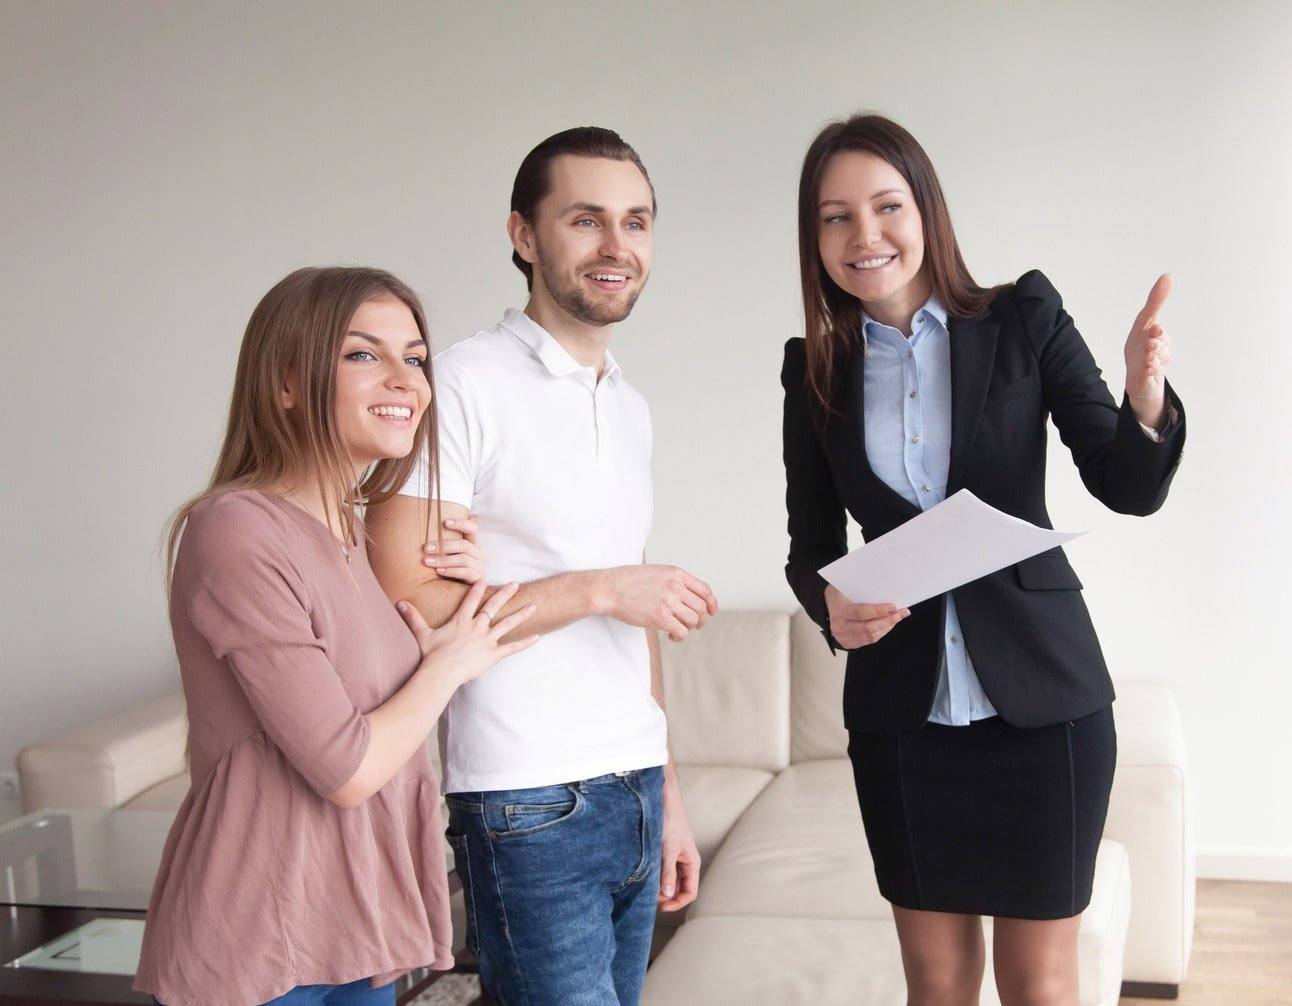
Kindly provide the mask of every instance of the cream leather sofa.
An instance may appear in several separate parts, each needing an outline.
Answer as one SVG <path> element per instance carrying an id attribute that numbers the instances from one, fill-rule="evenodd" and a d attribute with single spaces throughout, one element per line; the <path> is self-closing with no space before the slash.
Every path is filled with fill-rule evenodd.
<path id="1" fill-rule="evenodd" d="M 841 713 L 843 658 L 832 656 L 816 628 L 803 613 L 738 611 L 722 613 L 682 644 L 665 644 L 665 678 L 671 736 L 688 813 L 704 862 L 700 897 L 683 916 L 661 916 L 657 944 L 661 949 L 647 975 L 643 1006 L 715 1006 L 761 1002 L 782 1006 L 887 1006 L 905 1001 L 901 961 L 888 907 L 877 892 L 854 794 Z M 1120 751 L 1106 835 L 1098 856 L 1093 901 L 1083 917 L 1079 951 L 1082 1006 L 1114 1006 L 1123 982 L 1137 991 L 1167 992 L 1184 979 L 1190 951 L 1194 909 L 1194 869 L 1188 783 L 1179 715 L 1168 688 L 1122 681 L 1115 709 Z M 52 806 L 175 808 L 186 790 L 183 701 L 174 695 L 23 750 L 18 759 L 25 809 Z M 989 976 L 981 1003 L 999 1003 Z"/>

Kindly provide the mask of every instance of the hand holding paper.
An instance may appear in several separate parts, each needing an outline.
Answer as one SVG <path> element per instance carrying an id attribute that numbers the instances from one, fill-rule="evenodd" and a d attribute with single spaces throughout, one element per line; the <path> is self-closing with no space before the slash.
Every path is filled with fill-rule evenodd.
<path id="1" fill-rule="evenodd" d="M 1076 538 L 1086 532 L 1062 532 L 1041 528 L 995 509 L 963 489 L 936 506 L 819 570 L 827 581 L 854 603 L 889 603 L 905 608 Z"/>

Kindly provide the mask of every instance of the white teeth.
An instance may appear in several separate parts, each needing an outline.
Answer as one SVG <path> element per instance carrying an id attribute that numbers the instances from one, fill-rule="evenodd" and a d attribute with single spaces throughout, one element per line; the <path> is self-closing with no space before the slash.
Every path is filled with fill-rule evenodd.
<path id="1" fill-rule="evenodd" d="M 590 274 L 590 278 L 601 281 L 611 281 L 618 282 L 625 281 L 627 277 L 618 275 L 606 274 Z"/>
<path id="2" fill-rule="evenodd" d="M 852 268 L 860 270 L 870 270 L 879 268 L 888 264 L 893 259 L 893 255 L 884 258 L 868 260 L 851 263 Z"/>
<path id="3" fill-rule="evenodd" d="M 371 407 L 368 411 L 374 415 L 410 419 L 412 415 L 412 409 L 408 407 L 396 406 L 379 406 L 377 407 Z"/>

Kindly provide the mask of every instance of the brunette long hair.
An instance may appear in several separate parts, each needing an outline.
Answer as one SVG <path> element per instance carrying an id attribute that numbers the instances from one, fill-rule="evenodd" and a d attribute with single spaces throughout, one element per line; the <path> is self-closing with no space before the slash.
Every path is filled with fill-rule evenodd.
<path id="1" fill-rule="evenodd" d="M 415 433 L 413 450 L 405 457 L 378 461 L 356 487 L 353 464 L 338 431 L 334 405 L 337 363 L 351 317 L 367 299 L 392 295 L 408 307 L 429 350 L 430 336 L 422 305 L 413 290 L 388 272 L 360 266 L 298 269 L 275 285 L 254 308 L 241 344 L 223 444 L 207 489 L 182 505 L 169 522 L 166 537 L 166 568 L 168 584 L 172 576 L 179 541 L 191 510 L 203 500 L 232 490 L 268 490 L 294 474 L 311 470 L 322 495 L 329 524 L 348 537 L 359 507 L 384 502 L 399 492 L 423 452 L 428 452 L 432 500 L 438 483 L 438 442 L 433 381 L 429 356 L 424 371 L 432 396 Z M 289 415 L 280 394 L 290 375 L 298 388 L 299 406 Z"/>
<path id="2" fill-rule="evenodd" d="M 922 219 L 925 259 L 934 291 L 945 306 L 950 317 L 969 318 L 983 312 L 998 288 L 979 287 L 968 271 L 958 246 L 943 192 L 929 157 L 912 135 L 900 125 L 880 115 L 864 113 L 828 123 L 809 146 L 801 171 L 798 201 L 798 224 L 801 282 L 804 305 L 808 384 L 824 410 L 834 411 L 829 401 L 834 380 L 859 343 L 862 308 L 860 301 L 837 286 L 825 271 L 818 247 L 820 181 L 828 161 L 838 152 L 855 151 L 873 154 L 894 167 L 909 186 Z"/>

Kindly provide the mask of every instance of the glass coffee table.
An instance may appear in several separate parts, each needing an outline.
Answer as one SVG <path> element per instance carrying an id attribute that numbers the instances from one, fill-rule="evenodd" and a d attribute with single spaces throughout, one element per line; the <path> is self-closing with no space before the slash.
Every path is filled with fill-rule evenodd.
<path id="1" fill-rule="evenodd" d="M 107 1006 L 152 1004 L 151 997 L 131 990 L 151 888 L 174 815 L 172 811 L 48 809 L 0 825 L 0 1006 Z M 402 977 L 396 985 L 397 1002 L 406 1004 L 442 974 L 422 969 Z"/>

